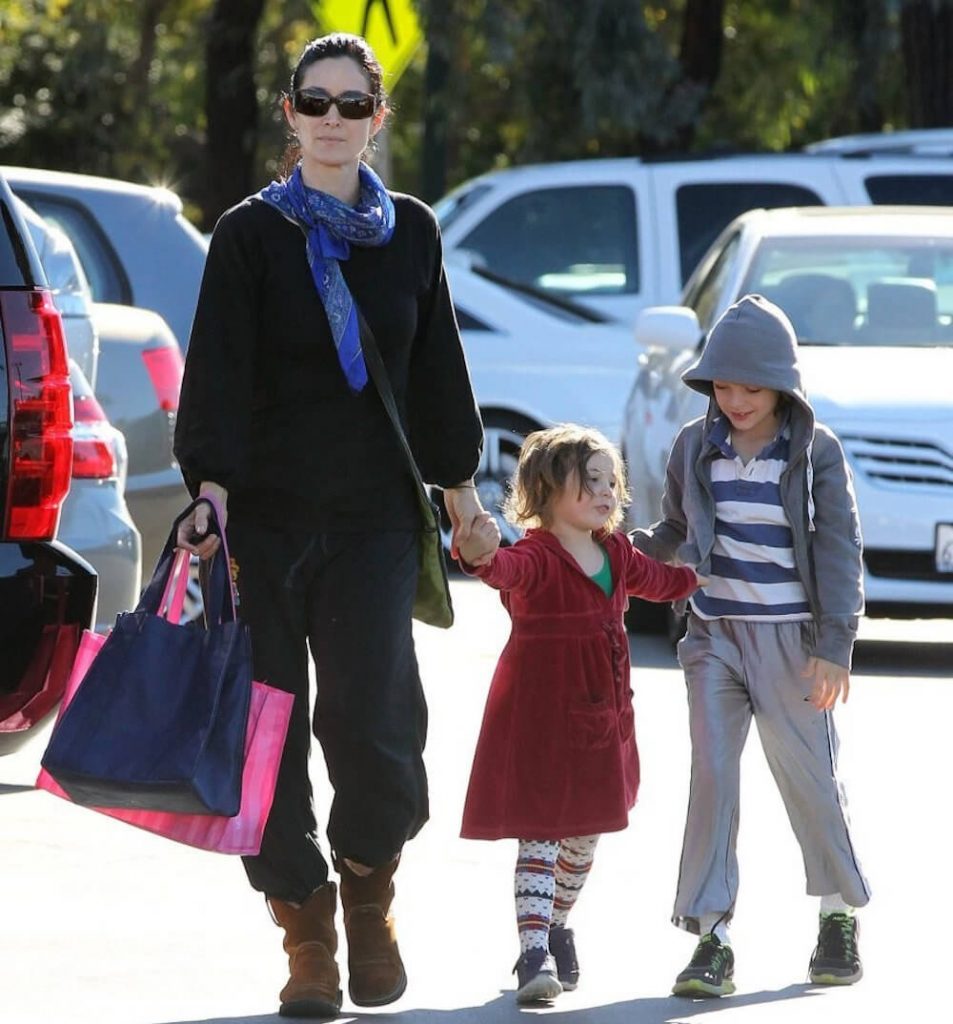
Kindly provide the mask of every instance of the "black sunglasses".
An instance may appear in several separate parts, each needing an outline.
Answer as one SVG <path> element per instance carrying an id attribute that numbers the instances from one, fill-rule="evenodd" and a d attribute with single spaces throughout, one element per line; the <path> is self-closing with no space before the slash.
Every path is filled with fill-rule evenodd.
<path id="1" fill-rule="evenodd" d="M 309 117 L 320 117 L 327 114 L 332 104 L 336 106 L 340 116 L 345 119 L 360 120 L 371 117 L 376 110 L 377 102 L 375 95 L 354 91 L 349 91 L 333 96 L 322 89 L 296 89 L 292 97 L 292 105 L 296 112 Z"/>

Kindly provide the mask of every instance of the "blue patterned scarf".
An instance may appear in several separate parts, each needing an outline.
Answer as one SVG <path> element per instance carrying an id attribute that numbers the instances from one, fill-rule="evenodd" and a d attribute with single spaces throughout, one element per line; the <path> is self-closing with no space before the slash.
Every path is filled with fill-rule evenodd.
<path id="1" fill-rule="evenodd" d="M 327 315 L 340 363 L 350 389 L 355 393 L 362 391 L 368 380 L 366 366 L 361 348 L 358 318 L 353 299 L 340 267 L 340 261 L 350 258 L 350 244 L 375 247 L 386 244 L 393 234 L 395 222 L 394 205 L 381 180 L 371 168 L 362 162 L 359 166 L 360 196 L 354 208 L 329 194 L 304 186 L 299 165 L 287 180 L 272 182 L 258 194 L 259 198 L 275 207 L 307 231 L 307 256 L 317 290 Z"/>

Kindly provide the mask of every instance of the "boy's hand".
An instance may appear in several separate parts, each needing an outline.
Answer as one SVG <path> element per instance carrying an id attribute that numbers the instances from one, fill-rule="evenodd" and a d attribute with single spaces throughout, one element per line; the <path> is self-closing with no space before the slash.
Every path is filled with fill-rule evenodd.
<path id="1" fill-rule="evenodd" d="M 802 674 L 805 678 L 813 678 L 812 692 L 807 699 L 819 710 L 829 710 L 835 705 L 839 696 L 846 703 L 849 693 L 849 672 L 846 668 L 821 658 L 810 657 Z"/>
<path id="2" fill-rule="evenodd" d="M 458 557 L 469 565 L 475 567 L 484 566 L 490 562 L 500 546 L 501 534 L 498 524 L 490 512 L 484 511 L 473 520 L 468 537 L 460 540 L 457 547 Z"/>
<path id="3" fill-rule="evenodd" d="M 711 581 L 709 577 L 700 575 L 694 567 L 692 567 L 696 577 L 697 588 L 702 588 L 708 585 Z"/>

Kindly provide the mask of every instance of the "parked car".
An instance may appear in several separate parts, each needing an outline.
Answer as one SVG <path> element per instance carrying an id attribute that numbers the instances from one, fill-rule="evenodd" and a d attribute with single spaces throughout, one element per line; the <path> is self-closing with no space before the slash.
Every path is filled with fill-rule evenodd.
<path id="1" fill-rule="evenodd" d="M 48 284 L 62 318 L 69 358 L 74 361 L 88 382 L 94 386 L 99 354 L 99 341 L 92 314 L 92 295 L 76 251 L 68 237 L 38 214 L 25 202 L 17 200 L 18 209 L 28 229 L 44 270 Z"/>
<path id="2" fill-rule="evenodd" d="M 659 516 L 667 454 L 680 425 L 705 412 L 708 400 L 682 383 L 679 375 L 697 356 L 707 332 L 725 309 L 745 293 L 760 292 L 784 309 L 796 329 L 806 390 L 820 420 L 836 431 L 853 471 L 863 534 L 867 615 L 897 617 L 953 617 L 953 209 L 888 207 L 878 209 L 800 209 L 751 211 L 734 221 L 716 241 L 686 285 L 681 306 L 643 309 L 636 325 L 636 339 L 645 349 L 624 416 L 623 447 L 637 497 L 630 510 L 629 526 L 645 526 Z"/>
<path id="3" fill-rule="evenodd" d="M 86 279 L 74 247 L 67 237 L 18 199 L 17 203 L 47 277 L 53 300 L 63 319 L 73 400 L 73 465 L 70 489 L 63 503 L 57 537 L 92 564 L 99 576 L 96 629 L 107 630 L 120 612 L 136 606 L 141 578 L 141 540 L 123 496 L 129 468 L 125 438 L 108 420 L 100 404 L 96 401 L 86 368 L 95 375 L 99 356 L 99 335 L 93 318 L 94 308 Z"/>
<path id="4" fill-rule="evenodd" d="M 923 129 L 910 129 L 873 133 L 864 133 L 835 137 L 817 141 L 804 147 L 804 152 L 864 156 L 876 153 L 885 153 L 909 155 L 916 154 L 927 156 L 953 156 L 953 131 L 949 128 L 927 128 Z"/>
<path id="5" fill-rule="evenodd" d="M 94 625 L 97 582 L 95 569 L 55 538 L 61 506 L 69 487 L 73 450 L 70 385 L 61 314 L 56 309 L 36 250 L 6 181 L 0 176 L 0 652 L 0 754 L 12 753 L 53 715 L 63 691 L 81 631 Z"/>
<path id="6" fill-rule="evenodd" d="M 600 159 L 529 165 L 484 174 L 461 185 L 436 204 L 446 251 L 464 248 L 487 267 L 508 278 L 582 303 L 631 325 L 644 306 L 677 302 L 681 287 L 716 236 L 737 215 L 751 208 L 817 205 L 907 203 L 953 205 L 953 159 L 882 153 L 859 159 L 834 153 L 796 153 L 704 157 L 689 159 Z"/>
<path id="7" fill-rule="evenodd" d="M 128 448 L 128 472 L 124 496 L 141 537 L 141 566 L 134 574 L 150 576 L 174 516 L 187 504 L 188 496 L 171 449 L 183 364 L 181 349 L 165 320 L 155 312 L 126 305 L 95 302 L 74 242 L 81 245 L 87 231 L 90 238 L 101 238 L 101 248 L 88 244 L 86 250 L 94 280 L 128 279 L 128 274 L 109 276 L 98 256 L 123 247 L 118 239 L 115 246 L 100 232 L 92 230 L 90 217 L 107 203 L 106 179 L 94 179 L 82 211 L 78 205 L 86 180 L 85 176 L 43 174 L 38 180 L 47 187 L 60 182 L 62 193 L 23 192 L 46 213 L 42 218 L 24 202 L 24 211 L 41 254 L 51 257 L 44 269 L 55 272 L 57 306 L 72 312 L 64 318 L 70 355 L 77 349 L 83 358 L 77 360 L 89 381 L 95 380 L 94 392 L 105 417 L 124 434 Z M 181 252 L 191 244 L 193 230 L 182 217 L 169 224 L 164 217 L 158 217 L 159 228 L 149 244 L 166 245 L 170 234 L 178 230 L 182 234 L 171 255 Z M 101 614 L 111 623 L 117 611 L 109 597 L 128 593 L 128 579 L 102 581 Z M 155 204 L 155 191 L 115 182 L 115 192 L 126 204 L 146 199 Z M 182 205 L 161 196 L 162 208 Z M 62 224 L 72 235 L 68 238 L 56 224 Z M 84 542 L 90 538 L 88 530 L 82 533 Z M 121 569 L 113 560 L 112 572 Z M 131 552 L 131 542 L 121 548 Z"/>
<path id="8" fill-rule="evenodd" d="M 125 437 L 109 421 L 78 365 L 70 360 L 70 381 L 73 397 L 73 459 L 70 489 L 63 503 L 57 537 L 78 553 L 96 569 L 99 582 L 95 628 L 102 633 L 112 627 L 118 614 L 136 607 L 141 589 L 141 538 L 125 499 L 128 459 Z"/>
<path id="9" fill-rule="evenodd" d="M 187 344 L 208 246 L 206 239 L 184 216 L 181 199 L 171 190 L 87 175 L 17 167 L 0 168 L 14 190 L 39 213 L 65 232 L 76 247 L 96 301 L 154 310 L 165 319 L 184 352 Z"/>
<path id="10" fill-rule="evenodd" d="M 94 302 L 93 311 L 99 335 L 100 355 L 96 396 L 114 426 L 124 434 L 128 448 L 129 470 L 124 496 L 142 537 L 142 564 L 144 581 L 150 578 L 173 521 L 190 500 L 172 450 L 172 444 L 184 363 L 176 339 L 163 318 L 150 310 Z"/>
<path id="11" fill-rule="evenodd" d="M 483 457 L 475 479 L 483 506 L 496 513 L 506 541 L 513 541 L 520 533 L 498 514 L 523 441 L 528 432 L 567 420 L 594 426 L 615 441 L 621 434 L 621 413 L 636 372 L 631 331 L 586 308 L 526 286 L 514 285 L 486 270 L 470 267 L 458 256 L 448 256 L 447 273 L 477 401 L 483 418 L 485 433 Z"/>

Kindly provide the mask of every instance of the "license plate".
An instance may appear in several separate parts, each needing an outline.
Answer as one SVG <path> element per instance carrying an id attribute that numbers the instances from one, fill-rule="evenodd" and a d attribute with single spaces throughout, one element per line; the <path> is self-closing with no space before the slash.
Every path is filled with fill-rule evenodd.
<path id="1" fill-rule="evenodd" d="M 936 532 L 935 562 L 937 572 L 953 574 L 953 523 L 949 524 L 938 524 Z"/>

